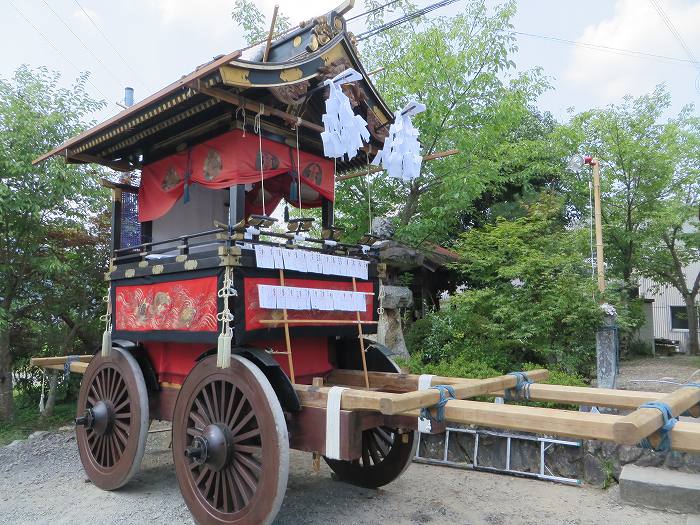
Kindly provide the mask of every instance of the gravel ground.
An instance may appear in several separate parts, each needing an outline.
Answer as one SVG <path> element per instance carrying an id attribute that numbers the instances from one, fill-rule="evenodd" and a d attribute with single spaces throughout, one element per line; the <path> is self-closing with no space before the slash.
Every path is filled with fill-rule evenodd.
<path id="1" fill-rule="evenodd" d="M 671 392 L 677 389 L 678 385 L 654 382 L 644 380 L 652 380 L 670 381 L 678 383 L 695 382 L 700 381 L 700 359 L 695 356 L 673 355 L 675 356 L 660 356 L 652 358 L 643 358 L 620 362 L 620 372 L 617 382 L 617 388 L 628 390 L 635 390 L 661 392 Z M 633 380 L 643 380 L 642 382 L 637 382 Z"/>
<path id="2" fill-rule="evenodd" d="M 681 524 L 691 523 L 686 516 L 626 506 L 619 503 L 617 488 L 604 491 L 583 487 L 572 487 L 534 480 L 418 464 L 413 464 L 400 479 L 379 490 L 362 489 L 332 480 L 324 464 L 319 475 L 311 471 L 311 455 L 293 451 L 287 494 L 276 523 L 280 525 L 301 524 L 467 524 L 471 525 L 564 524 L 608 524 L 612 525 Z M 189 513 L 180 496 L 171 456 L 168 433 L 151 434 L 140 473 L 124 488 L 115 492 L 103 492 L 87 482 L 79 460 L 73 432 L 67 430 L 40 435 L 0 449 L 0 521 L 4 524 L 54 523 L 77 524 L 171 524 L 192 523 Z"/>

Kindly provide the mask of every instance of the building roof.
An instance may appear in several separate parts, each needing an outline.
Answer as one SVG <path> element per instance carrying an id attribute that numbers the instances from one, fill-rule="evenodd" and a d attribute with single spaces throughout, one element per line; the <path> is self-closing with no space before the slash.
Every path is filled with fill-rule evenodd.
<path id="1" fill-rule="evenodd" d="M 60 154 L 69 163 L 97 163 L 121 171 L 132 170 L 235 128 L 252 128 L 255 115 L 261 112 L 261 126 L 266 137 L 289 143 L 296 140 L 294 126 L 299 125 L 300 149 L 315 153 L 322 153 L 322 116 L 325 111 L 325 89 L 313 89 L 350 66 L 362 74 L 362 80 L 343 87 L 357 113 L 368 121 L 372 145 L 376 150 L 382 145 L 392 113 L 376 91 L 359 59 L 353 35 L 347 31 L 344 15 L 354 5 L 354 0 L 348 0 L 342 5 L 326 14 L 307 21 L 271 41 L 266 61 L 262 60 L 267 42 L 217 57 L 159 91 L 98 125 L 72 138 L 36 159 L 35 164 Z M 365 155 L 358 155 L 355 159 L 338 163 L 338 172 L 353 170 L 366 163 Z"/>

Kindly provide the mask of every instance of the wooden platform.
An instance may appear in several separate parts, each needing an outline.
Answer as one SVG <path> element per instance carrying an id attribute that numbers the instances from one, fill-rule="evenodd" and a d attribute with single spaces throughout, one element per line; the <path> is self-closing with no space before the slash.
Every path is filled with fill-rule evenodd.
<path id="1" fill-rule="evenodd" d="M 661 395 L 645 392 L 540 384 L 534 383 L 529 386 L 529 401 L 545 401 L 576 405 L 589 405 L 631 410 L 628 415 L 615 415 L 536 407 L 519 404 L 499 404 L 469 399 L 486 395 L 503 395 L 505 390 L 516 387 L 517 379 L 513 374 L 479 380 L 433 376 L 431 385 L 451 385 L 456 397 L 445 404 L 445 421 L 449 422 L 585 439 L 599 440 L 634 445 L 647 437 L 654 446 L 660 442 L 659 430 L 663 424 L 662 414 L 654 408 L 638 408 L 645 402 L 660 401 L 670 406 L 674 417 L 687 412 L 696 417 L 700 414 L 700 387 L 682 387 L 671 393 Z M 416 421 L 422 408 L 432 408 L 439 400 L 439 393 L 436 389 L 418 390 L 419 375 L 368 372 L 369 388 L 365 386 L 365 372 L 352 370 L 334 370 L 321 386 L 295 384 L 294 388 L 303 406 L 325 409 L 330 386 L 347 386 L 341 397 L 341 409 L 351 411 L 374 411 L 386 416 L 403 416 L 406 421 Z M 677 422 L 670 434 L 673 451 L 700 452 L 700 423 Z M 66 357 L 33 358 L 30 364 L 44 368 L 63 370 Z M 92 356 L 81 356 L 69 365 L 71 372 L 84 373 Z M 526 373 L 531 381 L 542 381 L 548 378 L 548 370 L 534 370 Z"/>

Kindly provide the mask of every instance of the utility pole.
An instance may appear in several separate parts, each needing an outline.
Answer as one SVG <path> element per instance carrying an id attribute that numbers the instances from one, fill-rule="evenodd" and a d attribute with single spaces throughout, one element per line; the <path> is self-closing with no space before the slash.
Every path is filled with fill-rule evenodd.
<path id="1" fill-rule="evenodd" d="M 596 248 L 596 262 L 597 270 L 598 288 L 602 295 L 605 290 L 605 279 L 604 256 L 602 234 L 601 201 L 600 192 L 600 164 L 597 159 L 588 157 L 586 160 L 587 163 L 591 164 L 593 173 L 594 204 L 595 226 Z"/>

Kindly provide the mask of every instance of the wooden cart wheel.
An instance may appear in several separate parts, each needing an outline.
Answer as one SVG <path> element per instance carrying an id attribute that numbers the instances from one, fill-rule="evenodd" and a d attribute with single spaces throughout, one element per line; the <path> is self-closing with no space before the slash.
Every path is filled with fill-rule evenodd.
<path id="1" fill-rule="evenodd" d="M 98 487 L 105 490 L 114 490 L 126 484 L 138 471 L 144 453 L 149 423 L 148 395 L 142 372 L 136 360 L 125 350 L 113 348 L 110 357 L 96 355 L 89 364 L 83 377 L 78 399 L 76 426 L 76 434 L 80 458 L 89 479 Z"/>
<path id="2" fill-rule="evenodd" d="M 415 455 L 417 442 L 416 432 L 410 431 L 400 434 L 397 429 L 385 427 L 379 427 L 363 431 L 361 444 L 362 454 L 360 459 L 351 461 L 343 460 L 335 460 L 324 457 L 325 461 L 341 481 L 368 488 L 375 488 L 383 486 L 398 478 L 407 468 Z M 389 358 L 385 357 L 383 363 L 388 368 L 393 367 L 396 372 L 400 373 L 400 368 Z"/>
<path id="3" fill-rule="evenodd" d="M 376 488 L 388 484 L 400 476 L 409 465 L 415 454 L 415 432 L 410 431 L 400 435 L 396 429 L 384 427 L 378 427 L 363 431 L 362 436 L 362 455 L 360 459 L 352 461 L 340 460 L 335 460 L 324 457 L 325 461 L 341 481 L 368 488 Z"/>
<path id="4" fill-rule="evenodd" d="M 181 492 L 196 522 L 203 524 L 267 524 L 272 522 L 280 508 L 286 489 L 289 465 L 289 447 L 286 423 L 282 409 L 273 388 L 262 372 L 248 360 L 234 355 L 228 370 L 216 367 L 216 356 L 210 356 L 199 362 L 186 378 L 178 395 L 173 418 L 173 454 L 177 477 Z"/>

